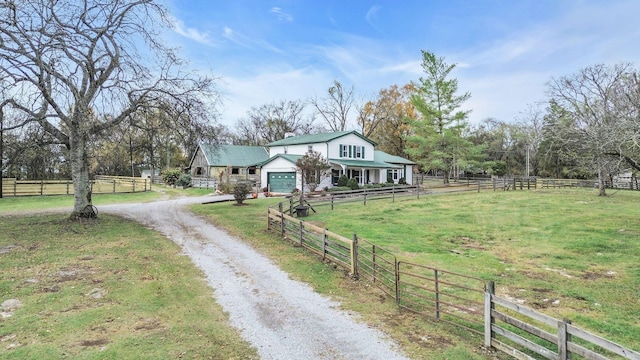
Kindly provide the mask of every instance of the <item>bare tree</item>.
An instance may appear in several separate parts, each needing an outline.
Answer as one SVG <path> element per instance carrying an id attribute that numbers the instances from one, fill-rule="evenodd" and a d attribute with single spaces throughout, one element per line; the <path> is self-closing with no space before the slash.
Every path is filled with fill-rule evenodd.
<path id="1" fill-rule="evenodd" d="M 67 147 L 74 186 L 74 208 L 70 218 L 91 217 L 95 214 L 85 212 L 92 203 L 87 150 L 87 143 L 92 135 L 100 134 L 125 121 L 138 109 L 164 103 L 201 104 L 203 108 L 217 100 L 213 79 L 199 77 L 185 70 L 184 64 L 173 50 L 163 45 L 161 30 L 171 25 L 166 10 L 151 0 L 39 0 L 25 1 L 7 0 L 0 3 L 0 75 L 11 87 L 6 93 L 10 105 L 28 115 L 27 121 L 39 124 L 45 131 Z M 203 110 L 196 115 L 208 116 Z"/>
<path id="2" fill-rule="evenodd" d="M 320 99 L 316 98 L 309 99 L 310 103 L 329 127 L 331 131 L 339 132 L 345 130 L 347 126 L 348 118 L 351 108 L 354 103 L 354 90 L 353 86 L 345 89 L 339 81 L 334 80 L 333 85 L 328 90 L 328 97 Z"/>
<path id="3" fill-rule="evenodd" d="M 550 114 L 547 118 L 546 124 L 551 130 L 547 132 L 558 148 L 568 157 L 576 161 L 598 175 L 600 196 L 606 196 L 605 185 L 611 167 L 615 168 L 627 156 L 625 143 L 629 141 L 629 136 L 622 130 L 626 128 L 624 119 L 628 117 L 624 107 L 620 106 L 621 98 L 625 98 L 624 82 L 635 76 L 630 64 L 621 64 L 610 66 L 600 64 L 588 67 L 571 76 L 552 79 L 548 85 L 552 103 Z"/>
<path id="4" fill-rule="evenodd" d="M 293 133 L 298 135 L 311 133 L 314 129 L 314 116 L 308 116 L 305 112 L 305 104 L 299 100 L 292 101 L 280 100 L 280 101 L 262 105 L 258 107 L 253 107 L 247 112 L 248 118 L 237 120 L 236 125 L 237 136 L 236 142 L 240 144 L 249 145 L 263 145 L 267 143 L 279 140 L 284 138 L 286 133 Z"/>

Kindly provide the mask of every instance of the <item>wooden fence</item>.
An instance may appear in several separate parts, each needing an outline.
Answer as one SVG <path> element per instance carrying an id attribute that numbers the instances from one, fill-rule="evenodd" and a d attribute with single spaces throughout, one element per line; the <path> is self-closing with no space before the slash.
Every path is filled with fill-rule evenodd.
<path id="1" fill-rule="evenodd" d="M 191 180 L 191 186 L 195 188 L 199 188 L 214 189 L 217 187 L 217 180 L 213 178 L 203 177 L 192 177 Z"/>
<path id="2" fill-rule="evenodd" d="M 572 325 L 570 319 L 560 320 L 522 306 L 501 298 L 494 294 L 494 282 L 489 282 L 485 294 L 484 307 L 485 320 L 484 339 L 485 346 L 495 348 L 508 354 L 518 359 L 556 359 L 563 360 L 572 359 L 573 354 L 589 360 L 601 360 L 617 358 L 640 360 L 640 353 L 632 350 Z"/>
<path id="3" fill-rule="evenodd" d="M 74 195 L 73 180 L 20 180 L 4 178 L 2 182 L 2 192 L 4 197 L 49 195 Z M 92 192 L 95 194 L 118 193 L 144 192 L 150 190 L 149 180 L 144 178 L 105 176 L 97 176 L 91 182 Z"/>
<path id="4" fill-rule="evenodd" d="M 571 359 L 572 354 L 588 360 L 598 360 L 618 358 L 640 360 L 640 353 L 573 326 L 569 320 L 561 321 L 496 296 L 493 281 L 486 283 L 482 279 L 424 265 L 399 260 L 392 252 L 356 235 L 346 237 L 309 223 L 293 216 L 295 207 L 300 204 L 292 200 L 267 208 L 267 228 L 314 253 L 324 260 L 329 260 L 348 271 L 356 278 L 366 279 L 394 300 L 400 308 L 435 319 L 483 336 L 485 346 L 494 348 L 518 359 Z"/>

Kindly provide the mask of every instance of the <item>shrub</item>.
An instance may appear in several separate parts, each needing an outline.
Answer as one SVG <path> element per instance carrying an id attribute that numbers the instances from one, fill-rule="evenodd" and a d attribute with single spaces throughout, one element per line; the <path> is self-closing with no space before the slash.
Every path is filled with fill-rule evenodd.
<path id="1" fill-rule="evenodd" d="M 180 177 L 182 173 L 181 169 L 175 169 L 168 169 L 162 172 L 162 178 L 164 183 L 170 186 L 174 186 Z"/>
<path id="2" fill-rule="evenodd" d="M 353 190 L 355 190 L 359 189 L 359 186 L 356 180 L 357 179 L 352 178 L 348 180 L 346 186 Z"/>
<path id="3" fill-rule="evenodd" d="M 232 185 L 228 183 L 219 183 L 218 186 L 217 190 L 218 190 L 223 193 L 228 194 L 233 190 L 232 187 Z"/>
<path id="4" fill-rule="evenodd" d="M 235 185 L 233 189 L 233 195 L 238 205 L 243 204 L 243 202 L 251 192 L 251 188 L 248 183 L 240 182 Z"/>
<path id="5" fill-rule="evenodd" d="M 348 178 L 344 174 L 339 177 L 337 185 L 339 187 L 343 187 L 347 186 Z"/>
<path id="6" fill-rule="evenodd" d="M 398 183 L 402 185 L 406 185 L 407 183 L 405 178 L 403 177 L 399 179 Z"/>
<path id="7" fill-rule="evenodd" d="M 190 187 L 191 185 L 191 175 L 186 173 L 182 173 L 176 182 L 176 185 L 179 186 L 186 187 Z"/>

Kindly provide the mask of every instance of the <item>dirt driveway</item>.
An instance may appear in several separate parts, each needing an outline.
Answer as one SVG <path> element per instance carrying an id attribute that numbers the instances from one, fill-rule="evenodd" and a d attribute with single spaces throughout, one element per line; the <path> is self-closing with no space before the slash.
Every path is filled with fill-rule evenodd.
<path id="1" fill-rule="evenodd" d="M 123 215 L 159 231 L 179 245 L 198 267 L 203 270 L 218 302 L 229 315 L 231 324 L 240 330 L 243 337 L 258 349 L 259 356 L 265 359 L 405 359 L 395 344 L 379 331 L 354 320 L 353 316 L 339 309 L 339 304 L 314 292 L 308 285 L 293 280 L 269 260 L 238 239 L 218 229 L 201 218 L 194 215 L 186 209 L 186 205 L 211 200 L 210 196 L 199 198 L 185 198 L 142 204 L 109 205 L 100 207 L 101 212 Z"/>

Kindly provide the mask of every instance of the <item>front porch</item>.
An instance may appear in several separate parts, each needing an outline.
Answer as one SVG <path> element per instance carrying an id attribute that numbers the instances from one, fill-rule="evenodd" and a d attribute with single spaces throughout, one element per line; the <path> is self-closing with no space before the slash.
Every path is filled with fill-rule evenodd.
<path id="1" fill-rule="evenodd" d="M 369 184 L 387 183 L 388 175 L 390 175 L 394 183 L 398 183 L 399 179 L 403 176 L 403 167 L 391 164 L 372 161 L 342 160 L 336 160 L 330 159 L 329 163 L 331 166 L 331 185 L 336 186 L 340 177 L 344 175 L 349 179 L 355 179 L 360 187 Z"/>

